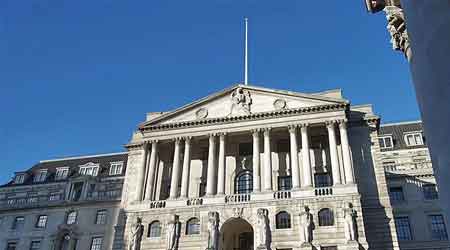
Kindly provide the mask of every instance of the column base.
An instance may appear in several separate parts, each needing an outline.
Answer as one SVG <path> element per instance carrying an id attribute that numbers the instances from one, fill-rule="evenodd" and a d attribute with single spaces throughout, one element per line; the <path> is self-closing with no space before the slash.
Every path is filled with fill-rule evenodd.
<path id="1" fill-rule="evenodd" d="M 270 248 L 265 245 L 260 245 L 255 249 L 260 250 L 270 250 Z"/>
<path id="2" fill-rule="evenodd" d="M 300 246 L 300 250 L 312 250 L 314 249 L 311 243 L 305 242 L 306 243 L 302 243 Z"/>

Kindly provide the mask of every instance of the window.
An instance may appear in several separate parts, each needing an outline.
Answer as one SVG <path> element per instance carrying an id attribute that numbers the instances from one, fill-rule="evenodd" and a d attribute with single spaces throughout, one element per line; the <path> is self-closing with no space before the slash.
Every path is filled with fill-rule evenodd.
<path id="1" fill-rule="evenodd" d="M 276 228 L 279 229 L 284 229 L 291 228 L 291 222 L 290 215 L 288 212 L 282 211 L 276 215 Z"/>
<path id="2" fill-rule="evenodd" d="M 25 220 L 26 219 L 22 216 L 18 216 L 20 217 L 16 217 L 13 222 L 12 229 L 13 230 L 18 230 L 18 231 L 23 229 Z"/>
<path id="3" fill-rule="evenodd" d="M 435 184 L 427 184 L 422 186 L 423 190 L 424 198 L 426 200 L 433 200 L 438 199 L 438 195 L 437 191 L 436 186 Z"/>
<path id="4" fill-rule="evenodd" d="M 15 242 L 8 242 L 6 250 L 14 250 L 18 249 L 15 247 L 17 247 L 17 243 Z"/>
<path id="5" fill-rule="evenodd" d="M 79 170 L 79 174 L 82 175 L 86 175 L 97 176 L 99 168 L 99 165 L 97 164 L 92 163 L 88 163 L 80 167 Z"/>
<path id="6" fill-rule="evenodd" d="M 396 228 L 398 239 L 399 240 L 412 240 L 412 236 L 411 232 L 410 227 L 409 217 L 405 216 L 406 217 L 398 217 L 394 218 Z"/>
<path id="7" fill-rule="evenodd" d="M 93 237 L 91 242 L 91 246 L 90 250 L 101 250 L 102 248 L 103 237 Z"/>
<path id="8" fill-rule="evenodd" d="M 14 183 L 15 184 L 20 184 L 24 183 L 25 177 L 25 175 L 23 174 L 18 174 L 15 176 Z"/>
<path id="9" fill-rule="evenodd" d="M 77 220 L 77 213 L 76 211 L 72 211 L 68 213 L 66 221 L 66 224 L 71 225 L 71 224 L 75 224 Z"/>
<path id="10" fill-rule="evenodd" d="M 403 187 L 390 187 L 389 190 L 389 195 L 392 201 L 395 202 L 404 201 Z"/>
<path id="11" fill-rule="evenodd" d="M 45 228 L 47 223 L 47 219 L 48 219 L 47 215 L 39 215 L 37 218 L 36 224 L 35 227 L 38 228 Z"/>
<path id="12" fill-rule="evenodd" d="M 251 193 L 253 190 L 253 177 L 251 172 L 249 171 L 244 171 L 240 173 L 239 173 L 235 181 L 235 193 L 240 194 L 244 194 Z"/>
<path id="13" fill-rule="evenodd" d="M 106 224 L 107 214 L 107 210 L 98 210 L 96 216 L 95 224 L 97 224 L 101 225 Z"/>
<path id="14" fill-rule="evenodd" d="M 49 197 L 49 201 L 57 201 L 61 199 L 61 195 L 58 193 L 51 193 Z"/>
<path id="15" fill-rule="evenodd" d="M 79 182 L 72 184 L 71 199 L 74 201 L 78 201 L 81 197 L 83 186 L 83 182 Z"/>
<path id="16" fill-rule="evenodd" d="M 159 221 L 155 221 L 150 224 L 149 223 L 148 237 L 153 238 L 162 236 L 161 235 L 161 225 Z"/>
<path id="17" fill-rule="evenodd" d="M 315 187 L 325 187 L 332 186 L 332 183 L 330 174 L 326 173 L 318 173 L 314 175 L 315 183 Z"/>
<path id="18" fill-rule="evenodd" d="M 431 235 L 433 240 L 448 240 L 448 237 L 445 224 L 444 221 L 444 219 L 442 215 L 430 215 L 429 217 L 431 225 Z"/>
<path id="19" fill-rule="evenodd" d="M 122 174 L 123 162 L 113 162 L 109 164 L 111 165 L 110 168 L 109 175 L 118 175 Z"/>
<path id="20" fill-rule="evenodd" d="M 33 240 L 30 245 L 30 250 L 37 250 L 41 249 L 41 241 L 35 240 Z"/>
<path id="21" fill-rule="evenodd" d="M 253 154 L 253 148 L 252 143 L 240 143 L 239 146 L 239 156 L 248 156 Z"/>
<path id="22" fill-rule="evenodd" d="M 379 140 L 380 148 L 383 149 L 393 148 L 392 137 L 393 136 L 382 136 L 384 137 L 379 137 Z"/>
<path id="23" fill-rule="evenodd" d="M 410 133 L 405 135 L 404 138 L 407 145 L 408 146 L 412 146 L 423 145 L 423 140 L 421 131 L 416 133 Z"/>
<path id="24" fill-rule="evenodd" d="M 188 220 L 186 226 L 186 235 L 189 235 L 200 234 L 200 224 L 199 219 L 195 218 L 192 218 Z"/>
<path id="25" fill-rule="evenodd" d="M 39 172 L 34 176 L 33 181 L 33 182 L 37 183 L 40 182 L 44 182 L 46 178 L 48 172 L 47 169 L 42 169 L 44 170 L 39 170 Z"/>
<path id="26" fill-rule="evenodd" d="M 292 177 L 290 176 L 279 176 L 278 179 L 278 187 L 279 191 L 290 190 L 292 189 Z"/>
<path id="27" fill-rule="evenodd" d="M 319 226 L 330 226 L 334 225 L 334 218 L 333 213 L 330 208 L 325 208 L 323 209 L 322 209 L 318 212 Z"/>
<path id="28" fill-rule="evenodd" d="M 61 168 L 57 168 L 55 176 L 56 181 L 57 180 L 62 180 L 67 178 L 69 173 L 69 168 L 67 167 L 63 167 Z"/>

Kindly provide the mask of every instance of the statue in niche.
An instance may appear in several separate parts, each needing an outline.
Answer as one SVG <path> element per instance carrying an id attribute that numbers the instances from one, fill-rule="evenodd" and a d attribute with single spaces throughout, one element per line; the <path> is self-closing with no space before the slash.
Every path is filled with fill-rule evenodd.
<path id="1" fill-rule="evenodd" d="M 250 110 L 250 105 L 252 104 L 252 100 L 250 94 L 250 92 L 239 87 L 231 94 L 231 98 L 232 102 L 230 112 L 228 116 L 230 116 L 234 114 L 234 113 L 239 114 L 244 114 L 248 115 L 251 113 Z"/>
<path id="2" fill-rule="evenodd" d="M 179 218 L 177 215 L 173 215 L 172 220 L 168 222 L 168 223 L 166 227 L 167 250 L 174 250 L 178 249 L 178 243 L 180 235 L 181 229 L 181 223 L 179 222 Z"/>
<path id="3" fill-rule="evenodd" d="M 344 227 L 345 237 L 347 241 L 357 241 L 356 228 L 356 211 L 353 207 L 353 205 L 349 202 L 345 205 L 344 212 Z"/>
<path id="4" fill-rule="evenodd" d="M 300 212 L 300 228 L 301 244 L 304 245 L 310 245 L 312 240 L 312 235 L 313 217 L 308 206 L 304 206 L 304 212 Z"/>
<path id="5" fill-rule="evenodd" d="M 144 229 L 144 227 L 142 224 L 142 219 L 139 217 L 136 218 L 136 223 L 135 223 L 131 226 L 130 235 L 130 239 L 129 250 L 140 250 L 141 246 L 141 242 Z"/>
<path id="6" fill-rule="evenodd" d="M 266 209 L 261 208 L 257 210 L 257 230 L 258 235 L 257 236 L 257 240 L 256 245 L 257 243 L 257 249 L 266 250 L 266 249 L 270 249 L 270 229 L 268 217 L 268 210 Z"/>
<path id="7" fill-rule="evenodd" d="M 208 215 L 209 219 L 208 220 L 208 245 L 207 250 L 218 250 L 219 236 L 219 216 L 218 212 L 209 212 Z"/>
<path id="8" fill-rule="evenodd" d="M 241 161 L 241 168 L 244 169 L 248 169 L 247 165 L 246 167 L 247 158 L 245 157 L 243 157 Z"/>

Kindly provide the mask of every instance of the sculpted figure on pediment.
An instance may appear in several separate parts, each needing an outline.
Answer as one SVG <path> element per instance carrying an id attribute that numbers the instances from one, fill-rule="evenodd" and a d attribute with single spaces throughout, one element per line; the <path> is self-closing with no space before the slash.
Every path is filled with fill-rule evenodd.
<path id="1" fill-rule="evenodd" d="M 237 88 L 231 95 L 232 104 L 231 105 L 230 112 L 229 116 L 234 115 L 247 115 L 251 113 L 250 111 L 250 107 L 252 103 L 250 92 L 241 88 Z"/>

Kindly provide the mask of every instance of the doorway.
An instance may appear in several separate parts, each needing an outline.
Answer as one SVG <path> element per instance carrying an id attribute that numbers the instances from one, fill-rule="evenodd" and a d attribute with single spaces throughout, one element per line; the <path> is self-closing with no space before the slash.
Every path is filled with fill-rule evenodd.
<path id="1" fill-rule="evenodd" d="M 222 250 L 254 250 L 254 235 L 252 226 L 245 220 L 241 218 L 233 218 L 224 223 L 221 229 L 221 239 L 219 249 Z"/>

